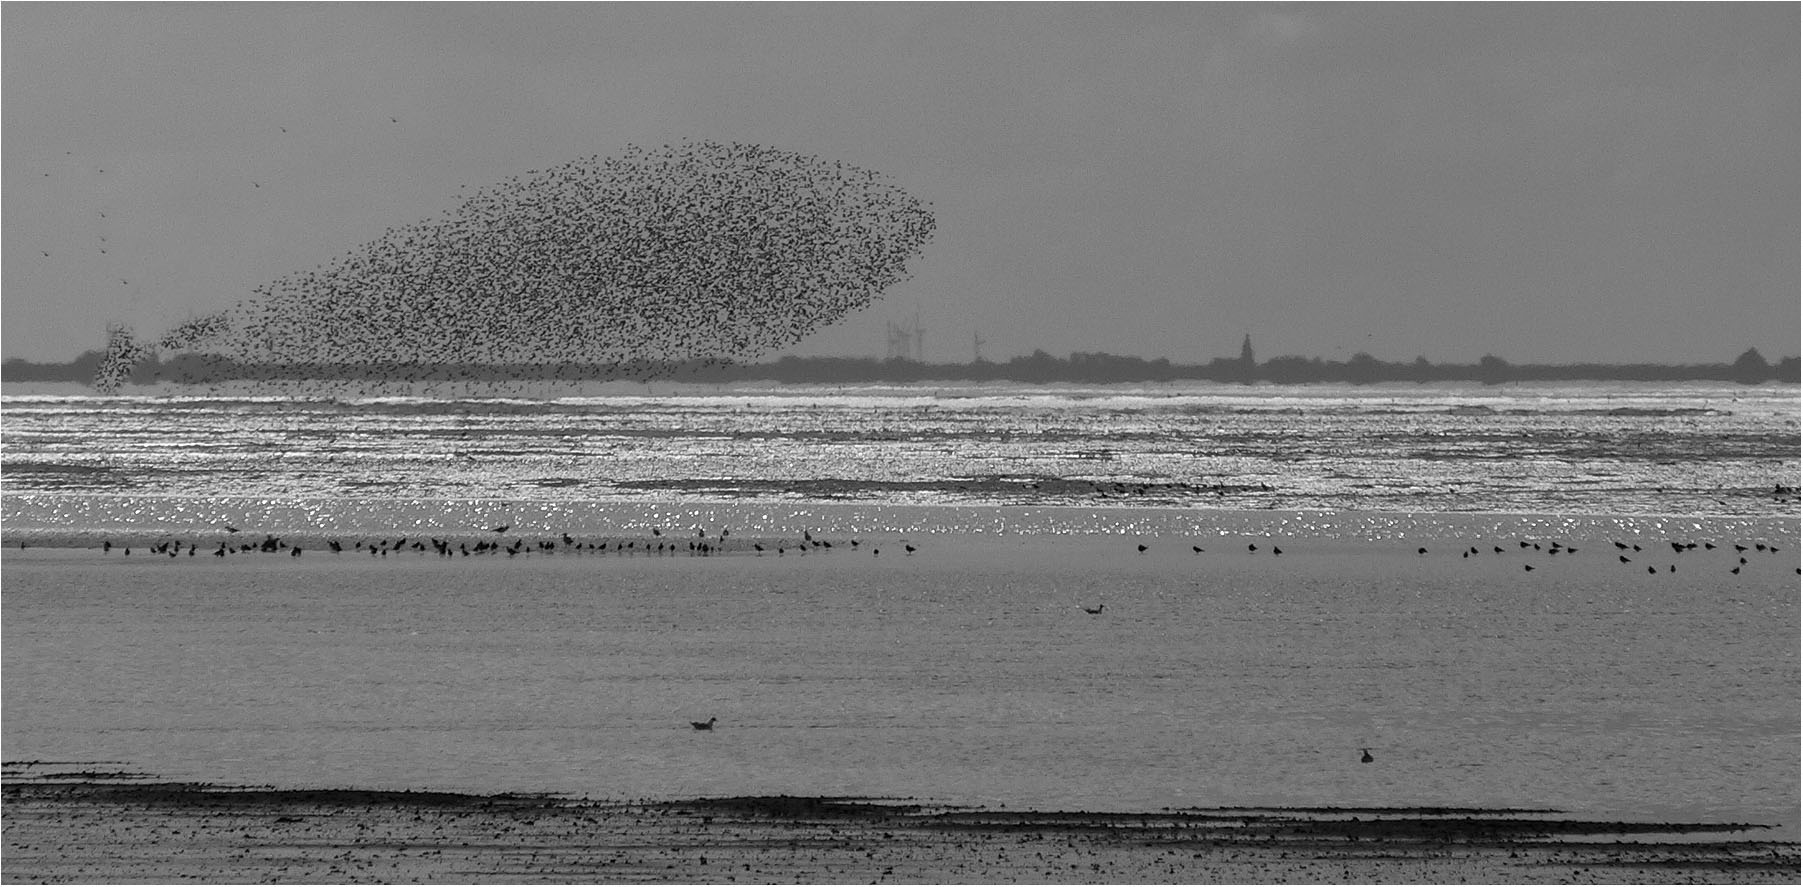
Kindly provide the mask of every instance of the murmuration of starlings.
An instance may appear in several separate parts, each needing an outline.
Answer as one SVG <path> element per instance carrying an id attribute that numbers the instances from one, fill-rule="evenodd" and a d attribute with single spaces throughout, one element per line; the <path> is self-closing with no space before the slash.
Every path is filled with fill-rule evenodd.
<path id="1" fill-rule="evenodd" d="M 103 391 L 115 390 L 152 349 L 247 365 L 372 367 L 392 381 L 409 381 L 451 365 L 531 365 L 580 368 L 585 378 L 647 378 L 675 365 L 740 362 L 785 346 L 866 306 L 907 275 L 935 229 L 930 207 L 872 171 L 808 155 L 756 145 L 697 141 L 588 158 L 517 176 L 479 190 L 441 217 L 388 229 L 376 239 L 318 267 L 281 277 L 225 311 L 183 322 L 151 345 L 137 342 L 128 328 L 115 328 L 94 384 Z"/>

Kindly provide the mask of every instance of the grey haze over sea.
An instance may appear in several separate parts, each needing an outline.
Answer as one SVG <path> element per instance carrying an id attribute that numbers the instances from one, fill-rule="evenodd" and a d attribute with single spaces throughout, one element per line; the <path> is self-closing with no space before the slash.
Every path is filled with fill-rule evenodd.
<path id="1" fill-rule="evenodd" d="M 1139 811 L 1167 806 L 1391 804 L 1545 807 L 1625 818 L 1708 818 L 1797 828 L 1799 402 L 1795 386 L 1678 385 L 705 387 L 646 385 L 160 390 L 102 399 L 72 388 L 7 386 L 0 514 L 6 539 L 4 740 L 8 759 L 112 761 L 165 776 L 246 783 L 565 792 L 600 797 L 674 797 L 747 793 L 904 795 L 951 802 Z M 646 540 L 661 539 L 772 540 L 789 556 L 655 557 L 571 552 L 447 558 L 412 549 L 371 556 L 378 540 Z M 305 554 L 209 556 L 220 542 L 259 542 L 269 533 L 305 547 Z M 173 539 L 198 544 L 198 556 L 147 557 L 145 546 Z M 795 549 L 805 531 L 835 547 Z"/>

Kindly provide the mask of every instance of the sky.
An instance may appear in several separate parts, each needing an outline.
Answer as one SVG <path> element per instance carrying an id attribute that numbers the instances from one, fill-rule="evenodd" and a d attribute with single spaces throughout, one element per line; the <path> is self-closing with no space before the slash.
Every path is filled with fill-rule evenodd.
<path id="1" fill-rule="evenodd" d="M 865 166 L 933 206 L 937 231 L 903 281 L 870 307 L 794 346 L 797 355 L 883 356 L 887 322 L 921 322 L 926 360 L 968 362 L 980 335 L 984 358 L 1093 350 L 1194 363 L 1236 354 L 1248 334 L 1259 354 L 1473 362 L 1487 353 L 1519 362 L 1728 362 L 1751 346 L 1771 359 L 1800 353 L 1798 4 L 569 4 L 8 4 L 0 12 L 0 355 L 62 361 L 102 344 L 107 323 L 130 323 L 144 339 L 247 298 L 258 285 L 331 262 L 394 227 L 445 214 L 467 189 L 585 157 L 693 140 L 755 143 Z"/>

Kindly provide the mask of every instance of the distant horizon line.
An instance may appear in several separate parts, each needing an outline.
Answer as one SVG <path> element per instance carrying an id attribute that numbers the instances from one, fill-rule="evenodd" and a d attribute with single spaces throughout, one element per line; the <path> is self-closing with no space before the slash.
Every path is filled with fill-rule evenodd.
<path id="1" fill-rule="evenodd" d="M 1097 350 L 1072 349 L 1061 358 L 1041 348 L 1002 359 L 930 360 L 902 355 L 877 356 L 868 354 L 805 354 L 785 353 L 764 356 L 754 361 L 729 361 L 737 367 L 759 366 L 794 360 L 901 362 L 930 366 L 968 366 L 999 365 L 1035 359 L 1069 360 L 1083 358 L 1100 358 L 1168 364 L 1183 367 L 1208 366 L 1228 362 L 1244 362 L 1250 353 L 1243 345 L 1240 357 L 1213 357 L 1184 362 L 1169 356 L 1148 357 Z M 1517 362 L 1488 351 L 1475 360 L 1444 359 L 1431 361 L 1423 355 L 1405 359 L 1387 360 L 1362 350 L 1342 359 L 1288 352 L 1253 363 L 1261 365 L 1275 361 L 1303 360 L 1312 362 L 1346 364 L 1369 361 L 1391 365 L 1474 366 L 1493 361 L 1524 367 L 1695 367 L 1728 365 L 1756 354 L 1772 365 L 1803 358 L 1803 348 L 1797 354 L 1781 355 L 1775 362 L 1754 347 L 1748 347 L 1732 361 L 1544 360 Z M 531 361 L 492 362 L 396 361 L 347 361 L 308 363 L 293 361 L 270 361 L 266 365 L 425 365 L 498 366 L 533 365 Z M 105 348 L 88 349 L 65 361 L 12 357 L 0 358 L 0 365 L 47 367 L 73 365 L 105 354 Z M 703 362 L 707 358 L 692 358 L 684 360 L 663 362 L 674 365 Z M 196 352 L 175 351 L 173 356 L 201 355 Z"/>
<path id="2" fill-rule="evenodd" d="M 663 361 L 641 360 L 609 364 L 535 363 L 462 363 L 417 361 L 265 362 L 250 363 L 192 352 L 177 352 L 164 361 L 153 347 L 108 371 L 108 352 L 89 351 L 66 363 L 41 363 L 13 357 L 0 362 L 0 382 L 89 382 L 107 390 L 119 384 L 202 383 L 232 380 L 302 380 L 571 381 L 676 379 L 703 382 L 762 380 L 803 383 L 914 382 L 938 380 L 1109 383 L 1158 382 L 1182 380 L 1297 383 L 1480 382 L 1486 384 L 1531 381 L 1720 381 L 1746 384 L 1803 382 L 1798 356 L 1787 356 L 1774 363 L 1752 347 L 1730 362 L 1677 364 L 1577 362 L 1517 364 L 1490 354 L 1470 363 L 1433 363 L 1421 355 L 1409 361 L 1385 361 L 1361 351 L 1342 361 L 1288 354 L 1257 361 L 1248 339 L 1238 357 L 1217 357 L 1197 364 L 1076 350 L 1061 359 L 1041 349 L 1000 362 L 976 359 L 966 363 L 929 363 L 904 356 L 800 356 L 788 353 L 760 363 L 738 363 L 715 358 Z"/>

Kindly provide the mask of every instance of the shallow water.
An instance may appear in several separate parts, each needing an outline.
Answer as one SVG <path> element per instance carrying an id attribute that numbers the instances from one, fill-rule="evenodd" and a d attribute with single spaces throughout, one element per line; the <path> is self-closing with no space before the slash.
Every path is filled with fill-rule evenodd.
<path id="1" fill-rule="evenodd" d="M 228 561 L 49 550 L 5 553 L 5 737 L 8 759 L 115 760 L 164 775 L 257 783 L 561 791 L 604 797 L 671 797 L 749 793 L 897 795 L 951 802 L 1087 809 L 1154 809 L 1163 806 L 1397 804 L 1551 807 L 1628 819 L 1712 818 L 1796 826 L 1798 671 L 1794 552 L 1754 561 L 1731 586 L 1696 574 L 1726 574 L 1733 549 L 1685 553 L 1679 578 L 1611 568 L 1613 547 L 1553 557 L 1518 549 L 1469 560 L 1444 547 L 1424 557 L 1396 543 L 1285 538 L 1282 558 L 1246 552 L 1241 537 L 1214 537 L 1199 556 L 1184 539 L 1148 537 L 1148 554 L 1116 536 L 971 541 L 925 535 L 910 558 L 891 545 L 877 558 L 838 545 L 832 554 L 674 558 L 561 555 L 528 559 L 247 555 Z M 719 716 L 712 734 L 686 723 Z"/>
<path id="2" fill-rule="evenodd" d="M 1798 799 L 1797 497 L 1798 437 L 1795 387 L 1696 386 L 1044 389 L 622 391 L 352 392 L 300 401 L 263 392 L 170 392 L 118 399 L 7 391 L 0 514 L 5 530 L 3 741 L 7 759 L 106 760 L 165 776 L 248 783 L 567 792 L 605 798 L 754 793 L 906 795 L 948 802 L 1121 810 L 1170 806 L 1392 804 L 1552 807 L 1616 818 L 1709 818 L 1775 823 L 1794 837 Z M 649 540 L 651 530 L 784 544 L 789 556 L 689 558 L 572 554 L 440 558 L 410 550 L 375 557 L 352 545 L 394 538 Z M 304 556 L 208 553 L 268 534 L 308 547 Z M 199 546 L 197 556 L 145 558 L 143 546 L 176 538 Z M 792 554 L 804 530 L 837 542 L 831 553 Z M 1556 540 L 1581 550 L 1557 555 L 1519 545 Z M 1718 548 L 1671 552 L 1672 540 L 1714 541 Z M 686 723 L 719 716 L 711 734 Z"/>
<path id="3" fill-rule="evenodd" d="M 12 529 L 67 525 L 56 506 L 88 497 L 226 496 L 287 502 L 348 499 L 497 500 L 553 503 L 812 502 L 949 505 L 1117 505 L 1246 509 L 1623 514 L 1796 515 L 1796 493 L 1774 495 L 1774 486 L 1798 484 L 1799 406 L 1795 387 L 1691 384 L 1593 386 L 964 386 L 906 389 L 666 386 L 664 394 L 591 393 L 574 386 L 464 392 L 296 389 L 307 397 L 178 389 L 116 398 L 6 391 L 3 515 Z"/>

